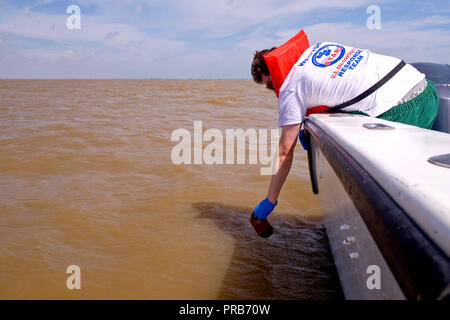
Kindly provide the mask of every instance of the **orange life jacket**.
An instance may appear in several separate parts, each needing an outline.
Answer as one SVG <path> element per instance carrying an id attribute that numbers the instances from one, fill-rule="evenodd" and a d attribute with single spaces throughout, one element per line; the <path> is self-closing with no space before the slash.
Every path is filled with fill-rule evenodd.
<path id="1" fill-rule="evenodd" d="M 276 49 L 263 56 L 264 58 L 269 70 L 275 90 L 276 96 L 279 97 L 279 90 L 294 65 L 300 57 L 309 47 L 309 42 L 306 33 L 301 29 L 296 35 Z M 306 116 L 313 113 L 324 113 L 330 107 L 322 106 L 317 106 L 307 110 Z"/>
<path id="2" fill-rule="evenodd" d="M 309 41 L 304 31 L 300 30 L 295 36 L 279 47 L 265 55 L 264 58 L 269 70 L 277 97 L 279 97 L 279 90 L 293 66 L 298 60 L 305 50 L 309 48 Z"/>

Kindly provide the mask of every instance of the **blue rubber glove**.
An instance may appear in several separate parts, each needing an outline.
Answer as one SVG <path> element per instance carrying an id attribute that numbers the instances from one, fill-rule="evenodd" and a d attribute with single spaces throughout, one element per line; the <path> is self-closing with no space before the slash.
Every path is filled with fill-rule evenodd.
<path id="1" fill-rule="evenodd" d="M 276 205 L 277 205 L 278 201 L 274 204 L 270 202 L 270 201 L 267 197 L 257 205 L 254 210 L 254 214 L 257 219 L 261 220 L 266 219 L 268 215 L 272 212 Z"/>

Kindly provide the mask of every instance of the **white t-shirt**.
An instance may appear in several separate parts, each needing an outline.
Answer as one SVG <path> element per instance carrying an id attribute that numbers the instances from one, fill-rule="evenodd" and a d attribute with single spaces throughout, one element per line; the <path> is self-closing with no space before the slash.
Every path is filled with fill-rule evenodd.
<path id="1" fill-rule="evenodd" d="M 302 123 L 305 118 L 306 110 L 315 106 L 324 105 L 332 107 L 350 100 L 362 93 L 377 82 L 395 67 L 401 60 L 397 58 L 373 53 L 368 50 L 360 49 L 329 42 L 320 42 L 307 49 L 292 68 L 280 89 L 278 105 L 279 119 L 277 125 L 281 126 Z M 407 64 L 392 78 L 376 91 L 364 99 L 341 110 L 348 111 L 361 111 L 373 117 L 377 116 L 388 110 L 395 105 L 416 85 L 426 77 L 412 66 Z"/>

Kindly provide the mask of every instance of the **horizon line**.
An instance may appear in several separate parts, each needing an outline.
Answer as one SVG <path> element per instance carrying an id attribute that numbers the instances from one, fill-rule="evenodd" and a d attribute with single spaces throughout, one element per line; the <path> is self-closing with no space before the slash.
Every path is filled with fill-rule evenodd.
<path id="1" fill-rule="evenodd" d="M 253 80 L 250 78 L 157 78 L 159 77 L 151 78 L 4 78 L 0 77 L 0 80 Z"/>

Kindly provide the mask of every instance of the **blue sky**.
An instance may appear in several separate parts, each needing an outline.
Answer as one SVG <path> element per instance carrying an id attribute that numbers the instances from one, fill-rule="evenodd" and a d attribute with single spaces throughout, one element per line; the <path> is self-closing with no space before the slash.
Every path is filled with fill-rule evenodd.
<path id="1" fill-rule="evenodd" d="M 308 35 L 311 44 L 320 41 L 331 41 L 368 49 L 377 53 L 396 56 L 410 62 L 424 61 L 428 62 L 449 63 L 450 41 L 450 2 L 430 0 L 424 1 L 322 0 L 304 1 L 270 0 L 41 0 L 1 0 L 0 5 L 0 78 L 239 78 L 250 79 L 250 65 L 254 51 L 282 44 L 303 28 Z M 71 5 L 78 5 L 81 10 L 81 30 L 69 30 L 66 26 L 67 15 L 66 8 Z M 365 24 L 370 15 L 366 11 L 370 5 L 378 5 L 381 11 L 381 30 L 369 30 Z"/>

